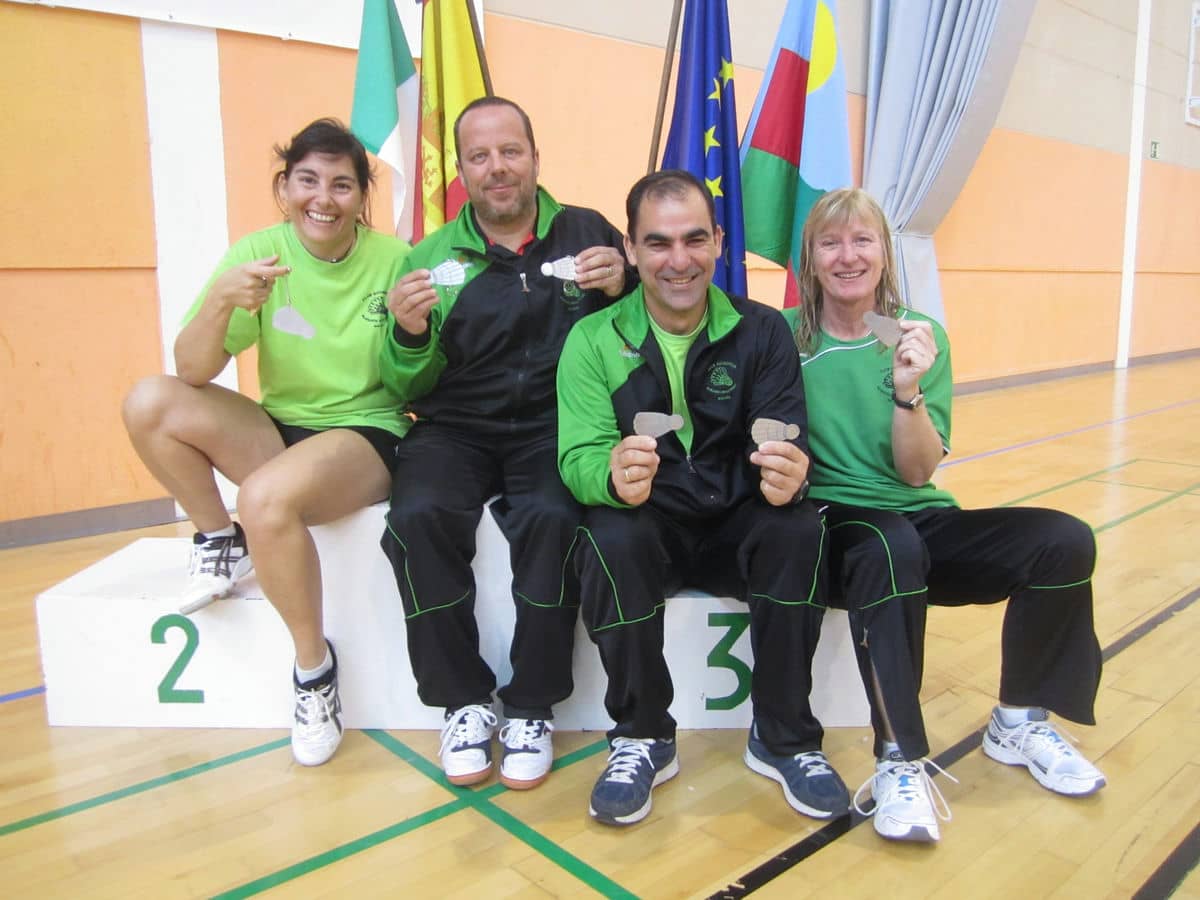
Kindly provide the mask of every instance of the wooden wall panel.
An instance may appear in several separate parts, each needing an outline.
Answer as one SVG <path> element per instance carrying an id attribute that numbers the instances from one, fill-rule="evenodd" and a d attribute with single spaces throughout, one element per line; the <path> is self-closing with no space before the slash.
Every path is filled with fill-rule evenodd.
<path id="1" fill-rule="evenodd" d="M 163 492 L 136 458 L 120 420 L 120 403 L 130 386 L 140 377 L 161 371 L 155 277 L 153 270 L 0 270 L 0 404 L 0 522 L 162 497 Z"/>
<path id="2" fill-rule="evenodd" d="M 6 3 L 0 5 L 0 33 L 4 52 L 0 54 L 0 82 L 3 86 L 4 115 L 0 116 L 0 138 L 6 173 L 3 206 L 8 221 L 0 245 L 0 268 L 154 267 L 156 259 L 139 23 L 136 19 Z"/>

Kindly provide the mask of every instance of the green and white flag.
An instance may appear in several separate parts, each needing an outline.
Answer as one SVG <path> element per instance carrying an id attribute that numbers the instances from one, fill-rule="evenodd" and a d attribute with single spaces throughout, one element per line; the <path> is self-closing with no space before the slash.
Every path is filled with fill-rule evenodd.
<path id="1" fill-rule="evenodd" d="M 419 113 L 419 80 L 394 0 L 364 0 L 350 129 L 377 158 L 393 169 L 393 209 L 396 236 L 410 241 L 412 234 L 414 194 L 419 195 L 415 178 Z"/>

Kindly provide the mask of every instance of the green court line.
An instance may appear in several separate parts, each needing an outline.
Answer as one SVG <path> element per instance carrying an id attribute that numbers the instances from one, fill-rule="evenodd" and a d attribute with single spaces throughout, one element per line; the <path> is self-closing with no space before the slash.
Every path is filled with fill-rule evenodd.
<path id="1" fill-rule="evenodd" d="M 1140 461 L 1135 458 L 1130 460 L 1089 473 L 1083 476 L 1060 483 L 1003 503 L 998 506 L 1005 507 L 1017 505 L 1034 498 L 1086 481 L 1095 479 L 1099 475 L 1119 469 Z"/>
<path id="2" fill-rule="evenodd" d="M 411 761 L 414 757 L 422 762 L 421 771 L 428 773 L 431 769 L 438 783 L 459 793 L 461 802 L 482 815 L 580 881 L 603 896 L 611 898 L 636 898 L 636 896 L 601 872 L 548 839 L 510 813 L 490 802 L 493 797 L 511 792 L 499 782 L 481 790 L 454 787 L 445 782 L 441 769 L 433 765 L 389 733 L 377 730 L 367 730 L 366 734 L 382 746 L 406 761 Z M 602 738 L 554 761 L 553 771 L 557 771 L 588 758 L 608 749 L 607 739 Z"/>
<path id="3" fill-rule="evenodd" d="M 290 738 L 284 738 L 146 781 L 8 824 L 0 827 L 0 837 L 70 815 L 87 810 L 165 785 L 177 782 L 290 745 Z"/>
<path id="4" fill-rule="evenodd" d="M 1159 493 L 1172 493 L 1173 489 L 1149 485 L 1132 483 L 1120 481 L 1112 481 L 1099 478 L 1092 479 L 1092 483 L 1129 488 L 1136 490 L 1144 490 Z"/>
<path id="5" fill-rule="evenodd" d="M 490 802 L 491 798 L 510 791 L 499 782 L 482 789 L 451 785 L 446 782 L 440 768 L 386 731 L 366 728 L 363 733 L 382 747 L 414 768 L 441 787 L 455 794 L 456 799 L 428 811 L 306 859 L 226 892 L 214 896 L 214 900 L 237 900 L 255 895 L 382 844 L 462 810 L 476 811 L 594 890 L 610 898 L 632 898 L 636 896 L 600 872 L 555 844 L 515 817 Z M 607 741 L 602 739 L 555 760 L 553 770 L 558 771 L 607 749 Z"/>
<path id="6" fill-rule="evenodd" d="M 1182 490 L 1176 491 L 1169 495 L 1118 518 L 1093 529 L 1095 533 L 1099 533 L 1162 506 L 1179 498 L 1188 495 L 1200 487 L 1200 481 Z"/>
<path id="7" fill-rule="evenodd" d="M 232 900 L 249 897 L 270 889 L 422 827 L 444 818 L 469 806 L 465 800 L 458 799 L 349 842 L 228 891 L 213 896 L 215 900 Z"/>
<path id="8" fill-rule="evenodd" d="M 1163 460 L 1151 458 L 1141 458 L 1140 461 L 1145 462 L 1166 465 L 1182 466 L 1190 468 L 1200 468 L 1200 464 L 1194 464 L 1172 460 Z"/>

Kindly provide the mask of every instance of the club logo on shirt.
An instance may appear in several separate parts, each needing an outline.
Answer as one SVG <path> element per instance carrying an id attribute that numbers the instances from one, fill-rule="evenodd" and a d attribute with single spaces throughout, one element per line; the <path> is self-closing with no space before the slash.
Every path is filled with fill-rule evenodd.
<path id="1" fill-rule="evenodd" d="M 387 294 L 382 291 L 376 291 L 368 295 L 363 301 L 365 308 L 362 314 L 361 318 L 373 327 L 383 327 L 386 322 L 388 309 L 386 304 Z"/>
<path id="2" fill-rule="evenodd" d="M 878 388 L 881 393 L 885 395 L 890 399 L 894 391 L 894 386 L 892 369 L 889 365 L 883 372 L 881 383 Z"/>
<path id="3" fill-rule="evenodd" d="M 562 283 L 561 297 L 560 298 L 568 310 L 574 312 L 579 308 L 582 301 L 583 293 L 575 281 L 567 280 Z"/>
<path id="4" fill-rule="evenodd" d="M 716 397 L 728 397 L 736 387 L 733 375 L 737 368 L 736 363 L 725 361 L 714 362 L 709 368 L 706 377 L 706 389 Z"/>

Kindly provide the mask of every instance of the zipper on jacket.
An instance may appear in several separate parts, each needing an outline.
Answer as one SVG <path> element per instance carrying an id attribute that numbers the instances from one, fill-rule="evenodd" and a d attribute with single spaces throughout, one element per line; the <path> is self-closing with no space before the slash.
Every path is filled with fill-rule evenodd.
<path id="1" fill-rule="evenodd" d="M 518 273 L 522 286 L 522 293 L 530 293 L 530 290 L 527 281 L 526 273 L 522 272 Z"/>

